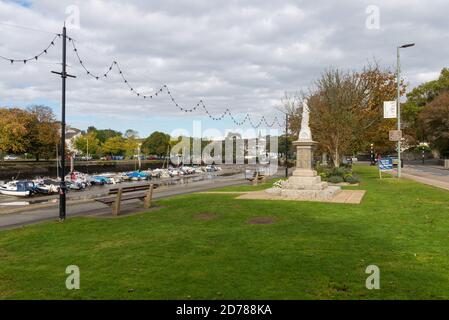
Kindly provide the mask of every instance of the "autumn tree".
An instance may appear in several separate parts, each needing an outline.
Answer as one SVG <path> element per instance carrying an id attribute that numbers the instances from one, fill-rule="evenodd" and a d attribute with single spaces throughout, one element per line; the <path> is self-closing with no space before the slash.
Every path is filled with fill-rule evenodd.
<path id="1" fill-rule="evenodd" d="M 402 114 L 405 125 L 405 133 L 411 137 L 413 137 L 416 143 L 425 141 L 431 133 L 432 129 L 420 118 L 420 114 L 426 107 L 430 103 L 441 93 L 449 90 L 449 68 L 443 68 L 438 79 L 423 83 L 407 94 L 407 100 L 402 107 Z"/>
<path id="2" fill-rule="evenodd" d="M 58 123 L 56 122 L 56 118 L 51 108 L 46 106 L 36 105 L 27 109 L 31 117 L 31 121 L 30 121 L 27 135 L 30 141 L 30 145 L 26 152 L 33 154 L 37 162 L 43 156 L 48 159 L 55 154 L 56 146 L 58 144 L 60 132 Z"/>
<path id="3" fill-rule="evenodd" d="M 32 117 L 29 112 L 18 108 L 0 108 L 0 154 L 11 153 L 18 153 L 27 152 L 30 146 L 29 126 L 32 121 Z"/>
<path id="4" fill-rule="evenodd" d="M 418 116 L 418 120 L 425 133 L 425 137 L 438 152 L 443 156 L 449 156 L 449 91 L 445 91 L 436 96 L 432 101 L 426 104 Z"/>
<path id="5" fill-rule="evenodd" d="M 354 154 L 361 150 L 367 150 L 370 143 L 375 143 L 377 150 L 382 149 L 388 150 L 394 147 L 392 143 L 388 141 L 388 131 L 394 128 L 394 121 L 383 119 L 383 101 L 394 99 L 396 88 L 395 74 L 388 70 L 383 70 L 377 65 L 370 65 L 359 72 L 343 72 L 337 69 L 330 69 L 324 72 L 320 79 L 316 80 L 315 87 L 307 97 L 311 114 L 310 123 L 314 139 L 319 142 L 320 150 L 329 154 L 335 166 L 339 166 L 342 155 L 347 154 Z M 298 111 L 290 116 L 290 124 L 294 126 L 300 123 L 300 107 Z M 406 90 L 401 82 L 401 91 Z"/>

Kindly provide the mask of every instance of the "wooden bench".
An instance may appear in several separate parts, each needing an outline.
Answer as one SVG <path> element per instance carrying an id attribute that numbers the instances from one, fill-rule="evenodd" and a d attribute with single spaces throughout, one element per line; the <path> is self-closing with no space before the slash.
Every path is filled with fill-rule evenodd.
<path id="1" fill-rule="evenodd" d="M 112 205 L 112 214 L 116 216 L 120 214 L 120 210 L 121 202 L 136 199 L 144 201 L 144 208 L 147 209 L 151 207 L 151 203 L 154 189 L 155 188 L 154 184 L 143 184 L 145 185 L 140 185 L 125 187 L 111 188 L 108 193 L 108 195 L 117 195 L 113 197 L 98 198 L 94 200 L 103 203 L 107 205 Z M 147 191 L 143 193 L 136 193 L 140 191 Z"/>

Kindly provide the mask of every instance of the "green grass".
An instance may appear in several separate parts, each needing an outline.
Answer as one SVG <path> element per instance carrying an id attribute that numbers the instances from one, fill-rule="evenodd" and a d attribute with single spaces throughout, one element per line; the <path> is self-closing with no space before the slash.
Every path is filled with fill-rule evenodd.
<path id="1" fill-rule="evenodd" d="M 330 204 L 305 202 L 236 200 L 232 194 L 194 194 L 157 201 L 164 208 L 143 214 L 115 219 L 71 218 L 64 223 L 50 222 L 8 231 L 0 232 L 0 298 L 64 299 L 318 299 L 418 299 L 449 298 L 449 192 L 410 181 L 387 178 L 380 180 L 374 168 L 360 166 L 355 169 L 362 178 L 360 188 L 368 190 L 361 205 Z M 70 291 L 65 288 L 65 267 L 72 264 L 79 266 L 81 271 L 81 289 Z M 373 263 L 381 269 L 380 290 L 367 290 L 365 268 Z M 259 216 L 276 217 L 276 223 L 265 225 L 247 224 L 248 219 Z M 200 220 L 195 217 L 202 213 L 215 214 L 216 220 Z M 242 191 L 242 187 L 227 188 Z"/>

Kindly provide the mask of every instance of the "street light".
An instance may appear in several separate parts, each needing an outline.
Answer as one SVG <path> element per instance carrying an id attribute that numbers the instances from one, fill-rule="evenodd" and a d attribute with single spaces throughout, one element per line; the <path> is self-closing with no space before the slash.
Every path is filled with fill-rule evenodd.
<path id="1" fill-rule="evenodd" d="M 407 44 L 397 47 L 397 120 L 398 118 L 397 125 L 397 130 L 401 132 L 401 120 L 400 99 L 400 49 L 411 47 L 415 45 L 415 43 L 409 43 L 411 44 Z M 397 142 L 398 163 L 397 168 L 397 175 L 399 179 L 401 176 L 401 141 L 402 135 L 400 135 L 400 137 Z"/>

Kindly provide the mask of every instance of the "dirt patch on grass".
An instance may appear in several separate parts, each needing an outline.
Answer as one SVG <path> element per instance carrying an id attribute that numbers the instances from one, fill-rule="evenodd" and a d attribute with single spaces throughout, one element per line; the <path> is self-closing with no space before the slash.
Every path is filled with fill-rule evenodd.
<path id="1" fill-rule="evenodd" d="M 208 212 L 203 212 L 205 213 L 202 213 L 195 215 L 195 219 L 198 220 L 213 220 L 218 218 L 217 214 Z"/>
<path id="2" fill-rule="evenodd" d="M 248 224 L 272 224 L 276 222 L 276 220 L 274 217 L 270 217 L 267 216 L 263 217 L 256 217 L 252 218 L 247 221 Z"/>

